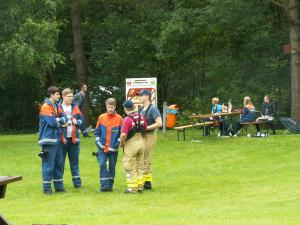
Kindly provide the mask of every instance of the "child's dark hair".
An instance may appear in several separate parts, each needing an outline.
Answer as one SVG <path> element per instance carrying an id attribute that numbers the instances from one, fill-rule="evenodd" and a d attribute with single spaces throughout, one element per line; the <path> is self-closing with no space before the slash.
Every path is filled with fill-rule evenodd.
<path id="1" fill-rule="evenodd" d="M 59 93 L 60 92 L 59 88 L 58 88 L 54 86 L 50 86 L 47 90 L 47 97 L 51 97 L 51 95 L 56 93 L 57 91 Z"/>

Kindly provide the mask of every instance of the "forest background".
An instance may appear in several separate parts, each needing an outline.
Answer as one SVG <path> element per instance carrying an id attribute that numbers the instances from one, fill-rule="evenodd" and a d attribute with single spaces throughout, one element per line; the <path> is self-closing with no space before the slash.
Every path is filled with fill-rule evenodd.
<path id="1" fill-rule="evenodd" d="M 71 87 L 78 92 L 78 85 L 83 82 L 88 84 L 90 101 L 85 109 L 89 116 L 89 120 L 93 126 L 97 116 L 104 110 L 103 101 L 110 96 L 115 97 L 121 103 L 125 98 L 125 79 L 132 77 L 158 77 L 158 98 L 159 108 L 165 100 L 170 104 L 180 104 L 182 115 L 209 112 L 211 98 L 218 96 L 223 104 L 231 101 L 236 108 L 242 107 L 242 100 L 245 95 L 251 96 L 258 110 L 264 94 L 269 94 L 277 106 L 277 116 L 294 116 L 296 120 L 300 120 L 295 112 L 300 112 L 300 106 L 295 99 L 300 95 L 299 72 L 294 70 L 298 63 L 293 63 L 293 57 L 298 57 L 297 47 L 293 42 L 293 35 L 297 38 L 297 28 L 300 37 L 298 18 L 298 0 L 151 0 L 16 0 L 2 1 L 0 9 L 0 106 L 1 110 L 0 123 L 0 132 L 14 132 L 37 131 L 39 106 L 45 98 L 47 86 L 54 85 L 62 88 Z"/>

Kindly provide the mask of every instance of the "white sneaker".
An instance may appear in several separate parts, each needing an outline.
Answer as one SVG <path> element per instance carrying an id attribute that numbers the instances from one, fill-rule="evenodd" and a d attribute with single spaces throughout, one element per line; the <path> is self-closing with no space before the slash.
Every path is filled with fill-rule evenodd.
<path id="1" fill-rule="evenodd" d="M 258 132 L 256 134 L 257 137 L 261 136 L 261 134 L 262 133 Z"/>
<path id="2" fill-rule="evenodd" d="M 246 136 L 250 138 L 251 136 L 251 134 L 247 134 Z"/>
<path id="3" fill-rule="evenodd" d="M 220 137 L 221 136 L 221 132 L 218 132 L 217 137 Z"/>
<path id="4" fill-rule="evenodd" d="M 225 136 L 221 136 L 221 138 L 230 138 L 230 136 L 224 135 Z"/>
<path id="5" fill-rule="evenodd" d="M 94 130 L 91 125 L 85 130 L 88 132 L 93 132 Z"/>
<path id="6" fill-rule="evenodd" d="M 204 141 L 198 140 L 190 140 L 193 142 L 200 143 Z"/>
<path id="7" fill-rule="evenodd" d="M 237 137 L 236 133 L 235 135 L 234 133 L 233 137 Z"/>

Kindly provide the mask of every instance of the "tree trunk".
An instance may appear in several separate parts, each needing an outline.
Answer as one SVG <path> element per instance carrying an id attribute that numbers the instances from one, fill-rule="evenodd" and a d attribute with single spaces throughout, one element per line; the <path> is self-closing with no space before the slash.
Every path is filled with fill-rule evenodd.
<path id="1" fill-rule="evenodd" d="M 71 10 L 72 26 L 74 42 L 74 54 L 76 70 L 76 76 L 78 84 L 79 85 L 82 83 L 86 83 L 87 81 L 88 70 L 87 67 L 87 61 L 85 56 L 84 49 L 83 40 L 81 31 L 80 10 L 80 0 L 72 0 L 71 3 Z"/>
<path id="2" fill-rule="evenodd" d="M 297 123 L 300 123 L 300 26 L 298 22 L 299 21 L 298 4 L 298 0 L 289 0 L 288 10 L 290 21 L 290 42 L 292 51 L 291 54 L 291 117 L 297 121 Z"/>
<path id="3" fill-rule="evenodd" d="M 74 57 L 76 69 L 76 75 L 77 83 L 79 87 L 83 83 L 87 84 L 88 78 L 88 70 L 87 61 L 85 55 L 84 47 L 81 29 L 80 8 L 80 0 L 71 0 L 71 11 L 72 27 L 74 42 Z M 90 123 L 88 115 L 88 111 L 89 105 L 90 105 L 88 91 L 86 94 L 86 98 L 83 113 L 85 116 L 86 122 L 88 126 Z"/>
<path id="4" fill-rule="evenodd" d="M 54 84 L 54 75 L 52 69 L 49 68 L 46 73 L 46 79 L 45 84 L 46 88 L 47 88 Z"/>
<path id="5" fill-rule="evenodd" d="M 205 99 L 206 90 L 205 86 L 206 72 L 206 43 L 204 43 L 202 53 L 202 64 L 201 69 L 202 69 L 200 77 L 200 88 L 199 92 L 201 104 L 201 106 L 204 106 L 207 99 Z"/>

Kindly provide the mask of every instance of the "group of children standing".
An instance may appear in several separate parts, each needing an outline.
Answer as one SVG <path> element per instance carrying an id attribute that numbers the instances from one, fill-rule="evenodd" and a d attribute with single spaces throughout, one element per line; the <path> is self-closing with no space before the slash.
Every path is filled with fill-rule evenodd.
<path id="1" fill-rule="evenodd" d="M 124 193 L 136 193 L 141 192 L 145 189 L 152 189 L 152 151 L 156 141 L 156 129 L 162 126 L 162 120 L 159 110 L 155 106 L 151 104 L 151 92 L 147 90 L 143 90 L 138 93 L 143 106 L 139 111 L 135 111 L 133 102 L 129 99 L 123 103 L 124 110 L 127 116 L 123 119 L 116 111 L 117 101 L 111 97 L 105 101 L 106 108 L 106 112 L 99 116 L 95 130 L 95 142 L 98 150 L 96 154 L 100 169 L 100 192 L 111 192 L 113 188 L 115 176 L 115 169 L 117 161 L 119 147 L 123 147 L 123 164 L 125 171 L 127 183 L 127 187 Z M 52 86 L 47 89 L 47 98 L 41 108 L 39 118 L 39 144 L 42 148 L 40 155 L 42 158 L 42 168 L 43 190 L 45 194 L 49 195 L 53 194 L 51 186 L 53 182 L 55 192 L 65 192 L 63 181 L 63 176 L 66 156 L 68 155 L 70 164 L 74 188 L 81 188 L 82 184 L 79 171 L 79 157 L 80 147 L 79 130 L 84 130 L 84 118 L 77 104 L 73 100 L 74 97 L 72 89 L 67 88 L 62 91 L 62 102 L 59 104 L 60 96 L 60 90 L 56 87 Z"/>

